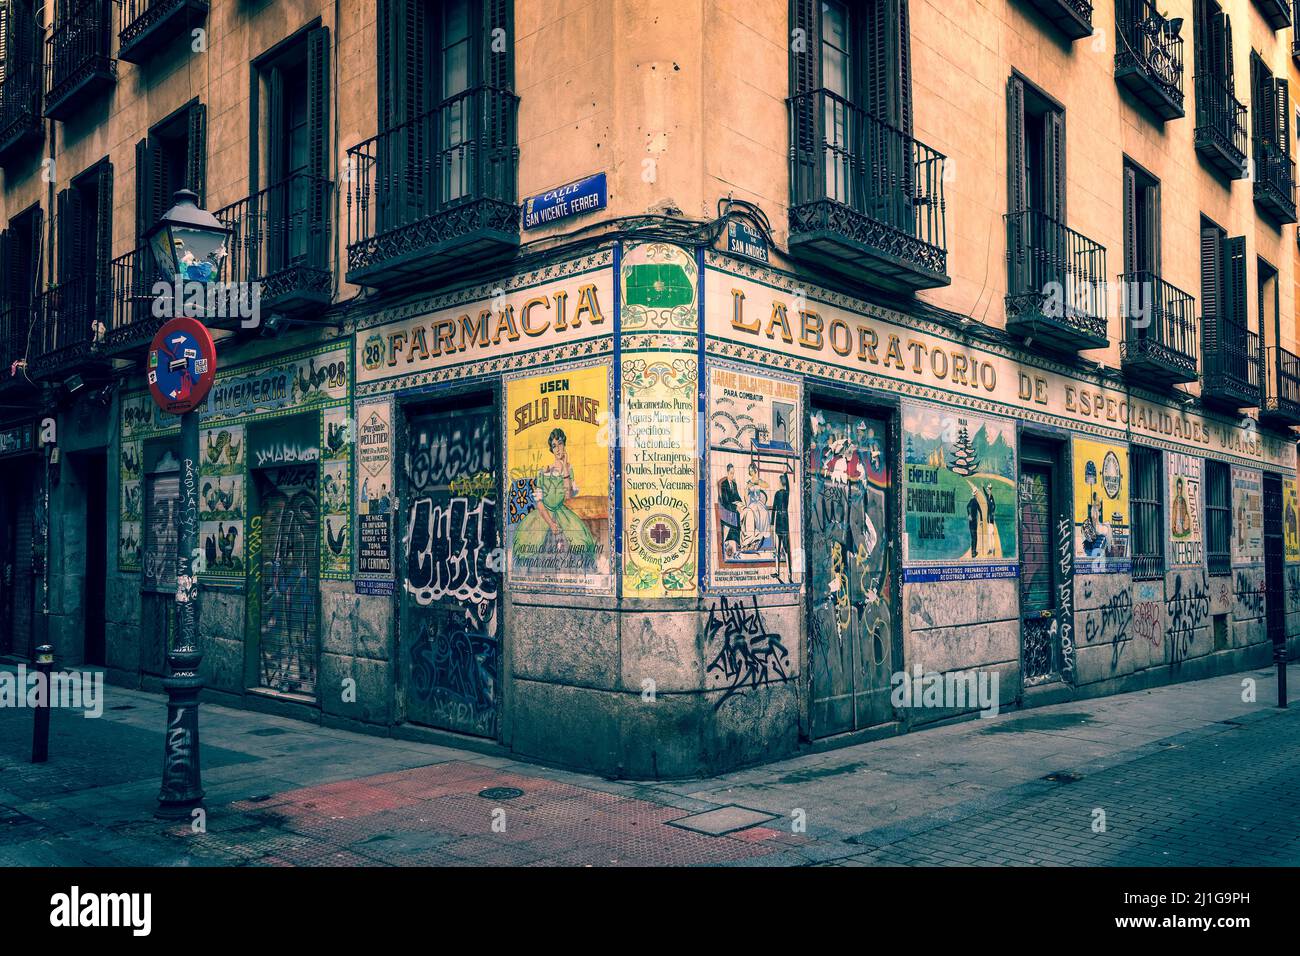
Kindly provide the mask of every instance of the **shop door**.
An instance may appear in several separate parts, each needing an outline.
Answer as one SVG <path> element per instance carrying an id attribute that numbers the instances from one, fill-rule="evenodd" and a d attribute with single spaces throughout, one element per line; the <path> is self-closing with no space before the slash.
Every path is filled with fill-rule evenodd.
<path id="1" fill-rule="evenodd" d="M 1022 628 L 1022 671 L 1025 682 L 1046 680 L 1057 674 L 1057 560 L 1053 519 L 1056 476 L 1053 465 L 1030 461 L 1026 458 L 1022 467 L 1019 484 L 1019 513 L 1022 554 L 1020 589 Z M 1026 441 L 1021 451 L 1027 451 L 1029 446 Z"/>
<path id="2" fill-rule="evenodd" d="M 35 486 L 34 469 L 10 463 L 11 475 L 2 487 L 6 506 L 5 523 L 0 543 L 0 628 L 0 652 L 28 659 L 33 658 L 33 623 L 36 577 L 34 568 L 35 508 Z"/>
<path id="3" fill-rule="evenodd" d="M 1285 653 L 1284 565 L 1283 498 L 1280 476 L 1274 473 L 1265 472 L 1263 476 L 1263 500 L 1265 579 L 1265 618 L 1267 635 L 1273 644 L 1275 655 Z"/>
<path id="4" fill-rule="evenodd" d="M 255 471 L 261 518 L 260 581 L 259 686 L 283 693 L 315 698 L 319 649 L 319 510 L 317 484 L 317 467 L 314 463 Z"/>
<path id="5" fill-rule="evenodd" d="M 145 495 L 141 586 L 143 641 L 141 666 L 148 674 L 167 675 L 166 655 L 172 646 L 176 628 L 175 600 L 179 523 L 179 467 L 176 457 L 166 452 L 157 468 L 146 476 L 144 487 Z M 132 511 L 137 505 L 128 501 Z"/>
<path id="6" fill-rule="evenodd" d="M 413 722 L 491 738 L 497 737 L 500 676 L 499 598 L 501 555 L 498 534 L 495 412 L 491 404 L 413 415 L 409 420 L 404 489 L 402 639 L 407 719 Z"/>
<path id="7" fill-rule="evenodd" d="M 87 665 L 102 666 L 106 663 L 105 629 L 107 558 L 106 502 L 107 498 L 107 459 L 103 453 L 94 453 L 84 457 L 81 471 L 84 481 L 86 514 L 85 543 L 86 548 L 83 601 L 84 613 L 84 636 L 83 659 Z"/>
<path id="8" fill-rule="evenodd" d="M 886 421 L 838 409 L 813 409 L 808 473 L 811 477 L 811 503 L 806 540 L 810 583 L 809 652 L 811 665 L 813 737 L 824 737 L 893 720 L 890 678 L 894 670 L 895 594 L 895 560 L 891 542 L 890 479 Z"/>

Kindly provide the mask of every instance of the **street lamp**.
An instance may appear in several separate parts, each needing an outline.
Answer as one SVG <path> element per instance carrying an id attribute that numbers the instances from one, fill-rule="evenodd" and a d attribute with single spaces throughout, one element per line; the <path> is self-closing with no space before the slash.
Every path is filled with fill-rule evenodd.
<path id="1" fill-rule="evenodd" d="M 202 322 L 206 297 L 183 295 L 184 284 L 199 283 L 205 288 L 218 281 L 227 255 L 229 232 L 212 214 L 198 207 L 196 193 L 183 189 L 175 193 L 175 203 L 146 237 L 160 276 L 172 280 L 172 314 L 155 335 L 146 362 L 152 398 L 165 413 L 180 415 L 180 511 L 177 529 L 176 611 L 177 631 L 174 645 L 167 650 L 169 673 L 163 684 L 168 696 L 164 762 L 157 815 L 161 817 L 190 817 L 202 804 L 198 709 L 203 680 L 200 673 L 198 561 L 198 478 L 199 456 L 198 412 L 216 373 L 216 351 L 210 334 Z M 181 303 L 187 304 L 186 315 L 179 315 Z"/>
<path id="2" fill-rule="evenodd" d="M 231 231 L 212 214 L 197 205 L 198 195 L 189 189 L 180 189 L 174 195 L 174 204 L 146 236 L 160 275 L 168 280 L 193 281 L 209 284 L 217 282 L 228 255 L 228 244 Z"/>

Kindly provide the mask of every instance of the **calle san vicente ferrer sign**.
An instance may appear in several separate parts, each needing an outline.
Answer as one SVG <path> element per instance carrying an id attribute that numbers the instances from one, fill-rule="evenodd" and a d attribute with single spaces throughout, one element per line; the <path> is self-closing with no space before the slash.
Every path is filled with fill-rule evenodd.
<path id="1" fill-rule="evenodd" d="M 548 225 L 577 214 L 597 211 L 605 208 L 607 201 L 607 185 L 605 172 L 601 172 L 525 199 L 523 211 L 523 225 L 526 230 Z"/>
<path id="2" fill-rule="evenodd" d="M 166 413 L 179 415 L 192 411 L 203 402 L 213 383 L 216 371 L 216 347 L 208 330 L 197 318 L 177 317 L 166 322 L 153 337 L 148 357 L 148 381 L 152 397 L 160 409 Z"/>

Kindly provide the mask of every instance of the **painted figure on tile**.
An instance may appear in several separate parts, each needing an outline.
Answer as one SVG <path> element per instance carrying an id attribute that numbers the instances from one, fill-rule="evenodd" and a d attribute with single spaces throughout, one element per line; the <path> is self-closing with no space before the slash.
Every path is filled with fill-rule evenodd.
<path id="1" fill-rule="evenodd" d="M 565 502 L 580 494 L 573 478 L 573 468 L 567 457 L 566 436 L 562 429 L 555 428 L 547 439 L 553 458 L 553 462 L 538 472 L 534 492 L 535 507 L 520 523 L 516 531 L 513 546 L 516 559 L 525 560 L 564 548 L 572 552 L 594 556 L 596 549 L 595 539 L 583 521 Z"/>

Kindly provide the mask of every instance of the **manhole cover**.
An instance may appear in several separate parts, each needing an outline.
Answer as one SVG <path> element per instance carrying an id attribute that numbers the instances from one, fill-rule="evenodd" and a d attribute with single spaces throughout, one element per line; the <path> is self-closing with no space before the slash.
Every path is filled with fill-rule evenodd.
<path id="1" fill-rule="evenodd" d="M 274 727 L 270 727 L 252 730 L 247 732 L 250 735 L 266 737 L 285 734 L 290 732 L 282 728 Z"/>
<path id="2" fill-rule="evenodd" d="M 523 795 L 524 791 L 520 789 L 511 787 L 493 787 L 482 790 L 478 794 L 480 797 L 491 800 L 508 800 L 517 798 Z"/>

